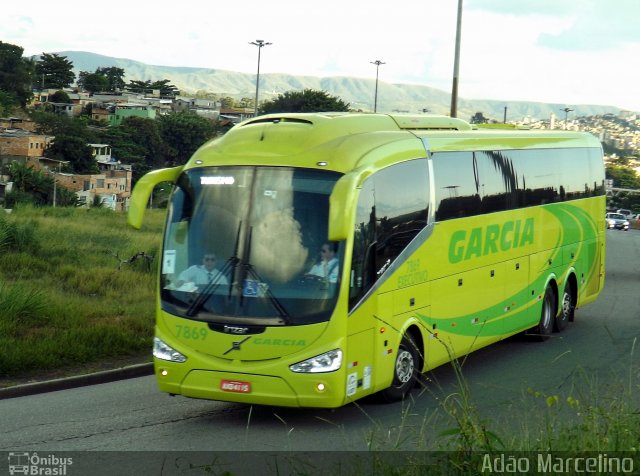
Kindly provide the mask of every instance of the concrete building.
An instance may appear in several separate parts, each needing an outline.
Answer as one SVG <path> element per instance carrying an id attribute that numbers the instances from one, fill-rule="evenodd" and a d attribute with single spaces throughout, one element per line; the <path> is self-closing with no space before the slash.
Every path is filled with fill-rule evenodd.
<path id="1" fill-rule="evenodd" d="M 53 140 L 53 136 L 48 136 L 21 129 L 7 128 L 5 129 L 0 129 L 0 166 L 6 165 L 14 161 L 25 163 L 30 159 L 36 159 L 44 156 L 44 152 L 48 145 Z"/>
<path id="2" fill-rule="evenodd" d="M 126 117 L 138 117 L 150 119 L 156 119 L 156 111 L 151 105 L 127 103 L 125 104 L 120 104 L 116 105 L 114 113 L 109 116 L 109 126 L 119 126 Z"/>
<path id="3" fill-rule="evenodd" d="M 63 173 L 55 174 L 58 185 L 66 188 L 75 191 L 82 205 L 88 207 L 95 206 L 97 201 L 102 206 L 121 211 L 127 210 L 131 193 L 131 185 L 132 173 L 131 169 L 121 168 L 117 169 L 115 168 L 111 170 L 105 170 L 99 174 L 82 175 L 78 174 L 69 174 Z"/>

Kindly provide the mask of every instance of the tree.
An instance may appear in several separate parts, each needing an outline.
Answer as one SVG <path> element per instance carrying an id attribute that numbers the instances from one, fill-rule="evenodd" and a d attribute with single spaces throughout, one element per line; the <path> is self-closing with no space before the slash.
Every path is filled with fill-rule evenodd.
<path id="1" fill-rule="evenodd" d="M 101 91 L 113 92 L 124 89 L 125 85 L 124 78 L 124 69 L 115 67 L 99 67 L 92 73 L 85 71 L 81 71 L 78 76 L 78 86 L 89 92 L 93 93 Z"/>
<path id="2" fill-rule="evenodd" d="M 485 124 L 489 122 L 489 120 L 484 116 L 482 112 L 476 112 L 470 119 L 470 123 L 473 124 Z"/>
<path id="3" fill-rule="evenodd" d="M 65 91 L 59 90 L 52 94 L 49 98 L 49 102 L 56 103 L 69 103 L 71 102 L 69 96 Z"/>
<path id="4" fill-rule="evenodd" d="M 176 86 L 170 84 L 169 80 L 163 80 L 154 82 L 151 86 L 153 90 L 160 90 L 160 97 L 165 98 L 174 98 L 179 95 L 180 92 Z"/>
<path id="5" fill-rule="evenodd" d="M 96 73 L 89 73 L 85 71 L 81 71 L 78 76 L 78 86 L 84 90 L 89 92 L 93 94 L 100 91 L 105 91 L 109 88 L 109 83 L 108 79 L 104 75 Z"/>
<path id="6" fill-rule="evenodd" d="M 113 67 L 100 67 L 96 69 L 95 73 L 104 76 L 107 80 L 108 85 L 106 91 L 114 92 L 125 88 L 125 80 L 124 82 L 125 71 L 123 68 Z"/>
<path id="7" fill-rule="evenodd" d="M 242 97 L 239 102 L 233 104 L 245 108 L 254 108 L 255 98 L 252 98 Z"/>
<path id="8" fill-rule="evenodd" d="M 11 115 L 13 110 L 19 106 L 19 101 L 15 93 L 11 92 L 0 90 L 0 115 L 2 117 Z"/>
<path id="9" fill-rule="evenodd" d="M 65 135 L 79 137 L 83 139 L 86 143 L 96 142 L 96 134 L 95 130 L 87 128 L 88 119 L 83 117 L 70 117 L 49 112 L 37 111 L 33 111 L 32 116 L 35 123 L 37 132 L 47 135 L 58 136 Z"/>
<path id="10" fill-rule="evenodd" d="M 56 54 L 51 54 L 43 53 L 40 59 L 35 66 L 36 79 L 40 79 L 40 85 L 44 88 L 54 88 L 61 89 L 69 86 L 75 81 L 75 73 L 73 73 L 73 63 L 64 56 L 60 56 Z"/>
<path id="11" fill-rule="evenodd" d="M 152 93 L 155 89 L 159 91 L 160 97 L 165 98 L 171 98 L 175 97 L 180 93 L 176 86 L 170 84 L 169 80 L 162 80 L 153 82 L 149 80 L 144 81 L 138 80 L 131 80 L 125 88 L 130 92 L 146 94 Z"/>
<path id="12" fill-rule="evenodd" d="M 36 205 L 45 205 L 53 203 L 54 177 L 40 170 L 36 170 L 18 162 L 13 162 L 7 166 L 6 170 L 11 179 L 14 183 L 14 187 L 12 191 L 5 196 L 5 207 L 11 208 L 17 203 L 30 203 Z M 61 187 L 57 187 L 56 194 L 56 205 L 61 206 L 75 206 L 77 203 L 77 197 L 75 192 Z"/>
<path id="13" fill-rule="evenodd" d="M 0 98 L 0 108 L 5 110 L 10 109 L 14 106 L 25 107 L 32 94 L 31 91 L 31 82 L 34 66 L 32 62 L 22 57 L 23 51 L 22 47 L 0 41 L 0 92 L 4 93 Z"/>
<path id="14" fill-rule="evenodd" d="M 146 94 L 151 92 L 151 80 L 144 81 L 138 80 L 130 80 L 130 81 L 126 88 L 129 92 L 136 93 Z"/>
<path id="15" fill-rule="evenodd" d="M 121 127 L 128 132 L 130 137 L 137 143 L 145 149 L 145 163 L 150 170 L 164 167 L 169 153 L 169 148 L 162 137 L 161 130 L 161 125 L 158 121 L 150 119 L 134 117 L 129 117 L 124 120 Z"/>
<path id="16" fill-rule="evenodd" d="M 184 164 L 201 145 L 208 140 L 214 137 L 215 133 L 215 127 L 210 121 L 197 115 L 185 112 L 181 113 L 173 113 L 161 116 L 158 120 L 161 134 L 166 144 L 170 147 L 168 165 L 173 164 L 177 165 Z"/>
<path id="17" fill-rule="evenodd" d="M 606 178 L 614 180 L 614 186 L 616 187 L 623 188 L 640 189 L 640 179 L 634 170 L 626 167 L 616 166 L 606 166 Z"/>
<path id="18" fill-rule="evenodd" d="M 310 112 L 349 111 L 350 105 L 339 98 L 335 96 L 331 96 L 325 91 L 308 89 L 301 91 L 290 91 L 280 95 L 273 100 L 264 102 L 259 108 L 259 111 L 264 114 L 286 112 Z"/>
<path id="19" fill-rule="evenodd" d="M 170 149 L 164 141 L 160 132 L 160 126 L 158 121 L 150 119 L 134 117 L 124 118 L 121 125 L 108 128 L 100 133 L 98 141 L 111 144 L 113 157 L 125 163 L 132 165 L 133 173 L 133 182 L 149 171 L 164 167 L 169 155 Z"/>
<path id="20" fill-rule="evenodd" d="M 93 150 L 82 137 L 61 135 L 56 137 L 53 142 L 47 150 L 47 156 L 52 159 L 64 161 L 69 161 L 69 166 L 72 172 L 78 174 L 92 174 L 99 173 L 98 165 L 93 156 Z"/>
<path id="21" fill-rule="evenodd" d="M 227 96 L 226 96 L 219 99 L 222 108 L 230 108 L 234 107 L 235 103 L 235 99 L 231 97 Z"/>

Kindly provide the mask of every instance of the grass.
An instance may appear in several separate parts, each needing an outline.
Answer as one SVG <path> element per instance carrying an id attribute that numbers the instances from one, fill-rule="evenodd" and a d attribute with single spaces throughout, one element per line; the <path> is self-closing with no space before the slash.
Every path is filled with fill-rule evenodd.
<path id="1" fill-rule="evenodd" d="M 638 343 L 634 338 L 630 351 L 626 375 L 606 376 L 606 382 L 599 379 L 597 373 L 579 369 L 564 392 L 549 394 L 533 389 L 524 389 L 522 401 L 508 409 L 503 421 L 484 419 L 463 374 L 463 362 L 454 359 L 450 364 L 453 368 L 456 384 L 453 391 L 444 392 L 436 382 L 425 379 L 421 392 L 438 402 L 438 407 L 420 411 L 414 399 L 416 392 L 398 406 L 400 413 L 395 426 L 375 424 L 366 439 L 368 449 L 381 456 L 380 474 L 499 474 L 517 474 L 508 470 L 483 471 L 490 461 L 507 461 L 527 459 L 534 471 L 541 459 L 549 463 L 550 454 L 570 462 L 569 458 L 602 456 L 632 460 L 636 470 L 640 464 L 640 369 L 633 362 Z M 384 461 L 388 451 L 408 454 L 409 462 L 400 470 Z M 422 462 L 411 463 L 410 458 L 425 454 Z M 357 407 L 373 421 L 364 406 Z M 518 405 L 521 409 L 520 416 L 515 412 Z M 571 470 L 566 474 L 577 474 Z M 610 474 L 606 471 L 598 474 Z"/>
<path id="2" fill-rule="evenodd" d="M 22 207 L 7 215 L 0 215 L 0 379 L 8 379 L 60 368 L 84 365 L 125 356 L 148 356 L 153 332 L 155 280 L 164 214 L 163 210 L 149 210 L 142 230 L 129 229 L 124 214 L 101 209 L 63 209 Z M 630 353 L 628 374 L 603 385 L 594 374 L 583 370 L 565 393 L 547 394 L 535 389 L 526 389 L 522 403 L 522 421 L 505 423 L 484 420 L 463 375 L 463 365 L 456 360 L 452 362 L 456 378 L 456 390 L 438 399 L 434 382 L 426 382 L 422 391 L 432 393 L 439 404 L 434 410 L 419 410 L 411 398 L 397 405 L 400 414 L 395 425 L 381 424 L 368 414 L 366 405 L 355 404 L 373 423 L 371 433 L 365 437 L 370 452 L 415 450 L 446 452 L 446 457 L 456 470 L 448 474 L 475 474 L 480 466 L 482 455 L 506 452 L 625 452 L 640 460 L 640 371 L 633 363 L 637 344 L 634 340 Z M 154 257 L 151 264 L 142 259 L 123 266 L 122 261 L 141 252 Z M 402 473 L 383 465 L 378 474 L 413 474 L 411 465 Z"/>
<path id="3" fill-rule="evenodd" d="M 142 230 L 131 229 L 126 223 L 126 215 L 106 209 L 36 208 L 26 206 L 14 209 L 11 214 L 0 215 L 0 380 L 33 375 L 40 372 L 93 363 L 105 359 L 149 355 L 153 333 L 155 280 L 164 214 L 164 210 L 149 210 Z M 152 261 L 138 260 L 122 265 L 121 261 L 141 252 L 153 257 Z"/>

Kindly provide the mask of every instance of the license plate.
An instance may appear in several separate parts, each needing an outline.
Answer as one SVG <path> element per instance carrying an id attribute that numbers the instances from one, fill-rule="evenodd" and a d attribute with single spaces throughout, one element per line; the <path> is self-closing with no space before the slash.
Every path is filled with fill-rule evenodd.
<path id="1" fill-rule="evenodd" d="M 251 393 L 251 386 L 250 382 L 239 381 L 231 380 L 221 380 L 220 384 L 220 388 L 222 391 L 240 393 Z"/>

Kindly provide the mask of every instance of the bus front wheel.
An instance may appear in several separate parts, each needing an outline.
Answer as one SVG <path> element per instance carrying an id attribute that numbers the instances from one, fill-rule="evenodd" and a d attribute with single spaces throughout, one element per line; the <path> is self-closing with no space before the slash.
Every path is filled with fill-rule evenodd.
<path id="1" fill-rule="evenodd" d="M 547 286 L 544 296 L 541 313 L 540 321 L 533 331 L 533 335 L 540 341 L 545 341 L 549 338 L 553 331 L 556 312 L 555 292 L 551 286 Z"/>
<path id="2" fill-rule="evenodd" d="M 381 391 L 381 395 L 385 401 L 392 402 L 404 399 L 415 385 L 419 368 L 420 359 L 418 350 L 414 341 L 409 335 L 405 335 L 402 340 L 398 349 L 394 365 L 394 374 L 391 386 Z"/>

